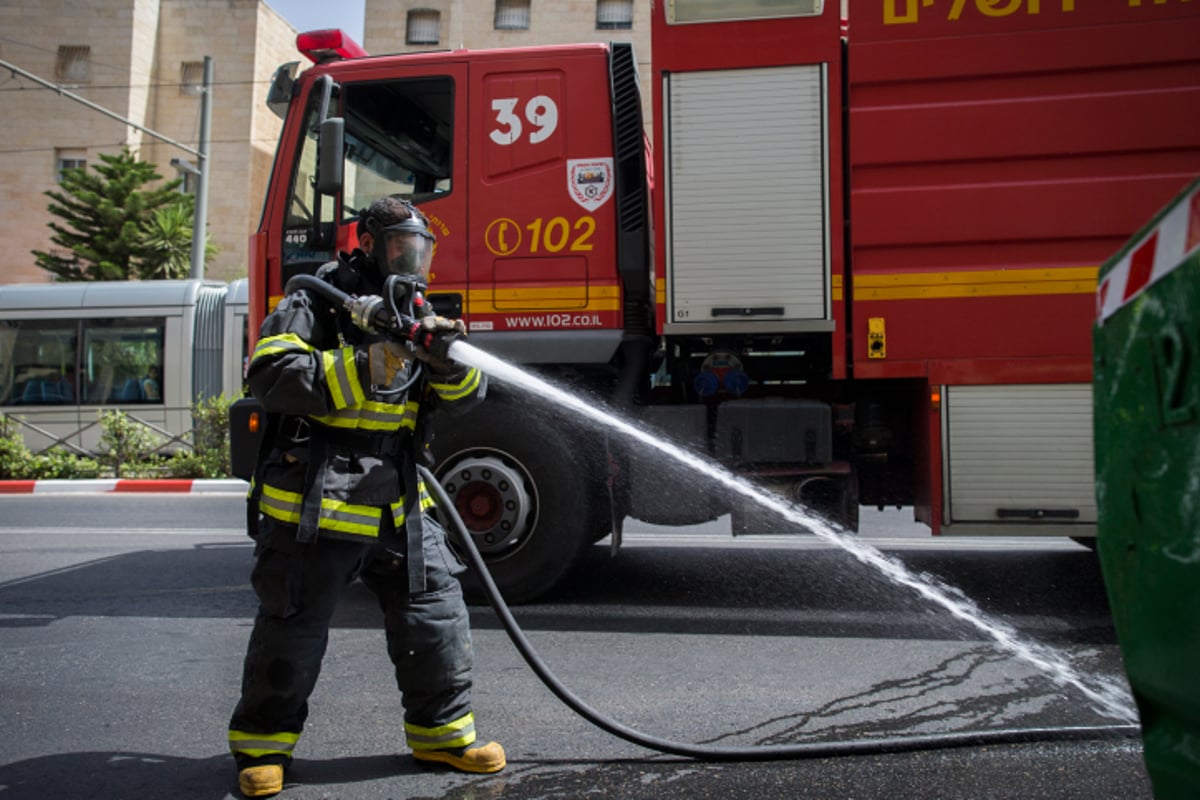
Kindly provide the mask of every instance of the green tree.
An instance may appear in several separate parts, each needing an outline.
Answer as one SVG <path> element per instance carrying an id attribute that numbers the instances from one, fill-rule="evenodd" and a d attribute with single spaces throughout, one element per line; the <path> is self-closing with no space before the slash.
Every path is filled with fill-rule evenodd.
<path id="1" fill-rule="evenodd" d="M 92 173 L 85 168 L 64 170 L 60 189 L 44 192 L 52 200 L 47 209 L 63 221 L 47 223 L 54 233 L 51 239 L 63 252 L 32 251 L 38 266 L 54 274 L 58 281 L 118 280 L 186 277 L 188 270 L 178 271 L 178 243 L 164 246 L 162 234 L 180 238 L 186 228 L 187 243 L 184 247 L 190 251 L 191 228 L 173 224 L 178 217 L 172 214 L 170 226 L 161 225 L 155 215 L 176 207 L 191 220 L 195 198 L 177 191 L 181 181 L 175 180 L 147 188 L 151 184 L 163 180 L 153 164 L 139 160 L 127 148 L 118 155 L 99 155 L 101 163 L 92 165 Z"/>
<path id="2" fill-rule="evenodd" d="M 143 228 L 145 246 L 153 256 L 155 274 L 141 274 L 141 278 L 186 278 L 190 273 L 194 220 L 194 199 L 189 194 L 188 200 L 193 202 L 183 203 L 156 209 Z M 204 257 L 206 261 L 216 254 L 216 248 L 211 242 L 206 240 Z"/>

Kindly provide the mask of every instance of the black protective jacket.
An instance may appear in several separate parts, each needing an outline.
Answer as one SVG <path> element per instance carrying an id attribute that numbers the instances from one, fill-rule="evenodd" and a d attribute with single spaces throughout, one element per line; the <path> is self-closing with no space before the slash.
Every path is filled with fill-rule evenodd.
<path id="1" fill-rule="evenodd" d="M 428 444 L 420 434 L 431 406 L 437 405 L 452 413 L 465 410 L 483 398 L 487 378 L 476 369 L 454 365 L 449 372 L 434 372 L 428 365 L 410 361 L 389 387 L 371 386 L 367 347 L 382 335 L 364 332 L 353 324 L 348 314 L 312 292 L 303 289 L 286 296 L 264 322 L 247 373 L 249 389 L 275 419 L 274 442 L 255 476 L 259 513 L 278 522 L 297 525 L 297 537 L 304 542 L 316 535 L 377 542 L 381 529 L 407 533 L 408 553 L 419 543 L 420 513 L 434 504 L 416 474 L 415 459 Z M 381 294 L 381 288 L 372 282 L 361 251 L 324 266 L 317 275 L 350 295 Z M 405 385 L 416 368 L 424 372 L 406 392 L 395 396 L 387 390 Z"/>

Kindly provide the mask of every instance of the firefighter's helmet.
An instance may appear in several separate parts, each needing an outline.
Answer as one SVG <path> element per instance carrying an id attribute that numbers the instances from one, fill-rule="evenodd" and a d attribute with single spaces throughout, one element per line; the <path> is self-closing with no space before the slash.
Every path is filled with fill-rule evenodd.
<path id="1" fill-rule="evenodd" d="M 360 215 L 357 232 L 360 239 L 365 232 L 373 236 L 372 259 L 382 278 L 392 274 L 416 278 L 423 282 L 428 280 L 435 238 L 424 215 L 408 201 L 396 195 L 389 195 L 375 201 Z"/>

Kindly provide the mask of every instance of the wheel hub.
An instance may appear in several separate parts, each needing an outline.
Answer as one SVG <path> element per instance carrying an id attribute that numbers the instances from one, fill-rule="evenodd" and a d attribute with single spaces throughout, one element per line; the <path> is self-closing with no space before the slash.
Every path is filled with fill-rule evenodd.
<path id="1" fill-rule="evenodd" d="M 527 488 L 527 480 L 519 466 L 508 463 L 497 454 L 478 453 L 459 459 L 451 459 L 442 469 L 439 479 L 482 554 L 495 554 L 517 547 L 531 530 L 534 502 Z"/>

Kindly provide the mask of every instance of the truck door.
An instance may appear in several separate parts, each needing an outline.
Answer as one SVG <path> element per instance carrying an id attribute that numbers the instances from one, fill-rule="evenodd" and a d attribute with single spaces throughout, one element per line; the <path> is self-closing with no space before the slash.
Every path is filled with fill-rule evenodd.
<path id="1" fill-rule="evenodd" d="M 268 220 L 266 227 L 282 230 L 280 282 L 270 284 L 271 307 L 291 275 L 311 272 L 336 256 L 337 250 L 350 251 L 357 245 L 356 225 L 359 213 L 381 196 L 396 194 L 415 202 L 428 217 L 437 240 L 431 279 L 436 306 L 448 315 L 460 316 L 467 273 L 465 151 L 465 68 L 456 61 L 426 60 L 415 66 L 395 62 L 367 67 L 350 61 L 308 83 L 309 93 L 300 127 L 293 132 L 299 142 L 291 153 L 287 200 L 268 207 L 268 215 L 282 212 L 281 224 Z M 326 78 L 332 88 L 327 115 L 344 118 L 344 158 L 341 200 L 317 194 L 318 129 L 327 100 L 322 100 Z"/>
<path id="2" fill-rule="evenodd" d="M 398 194 L 414 202 L 428 218 L 437 240 L 430 281 L 430 297 L 439 312 L 456 318 L 463 314 L 468 264 L 466 201 L 466 105 L 465 68 L 458 62 L 425 63 L 422 67 L 398 66 L 387 70 L 387 78 L 377 78 L 378 70 L 342 77 L 342 111 L 345 121 L 345 178 L 339 242 L 355 244 L 354 228 L 359 212 L 380 196 Z"/>
<path id="3" fill-rule="evenodd" d="M 607 48 L 595 44 L 540 55 L 512 53 L 477 60 L 471 64 L 471 201 L 473 252 L 469 322 L 472 338 L 496 353 L 525 362 L 607 362 L 621 338 L 621 293 L 616 264 L 616 183 Z"/>

